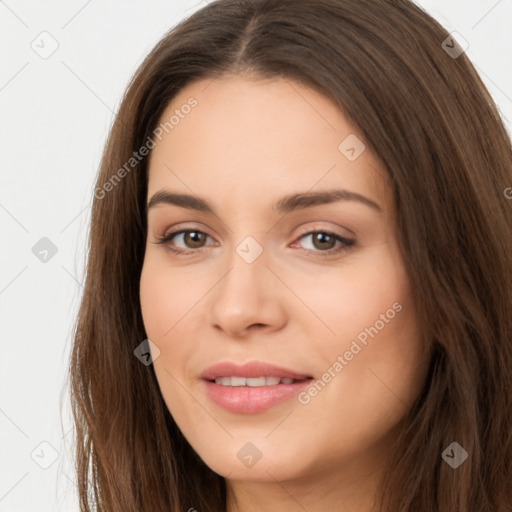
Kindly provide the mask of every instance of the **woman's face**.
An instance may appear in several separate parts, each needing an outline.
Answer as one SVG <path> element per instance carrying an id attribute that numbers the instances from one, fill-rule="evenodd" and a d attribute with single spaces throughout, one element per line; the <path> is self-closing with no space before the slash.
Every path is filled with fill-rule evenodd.
<path id="1" fill-rule="evenodd" d="M 427 366 L 416 324 L 412 290 L 397 243 L 390 185 L 384 167 L 364 144 L 363 136 L 326 97 L 294 81 L 280 79 L 265 81 L 230 75 L 221 79 L 197 81 L 183 89 L 166 109 L 157 133 L 149 164 L 148 204 L 148 236 L 140 287 L 141 305 L 147 336 L 160 352 L 153 350 L 154 368 L 167 407 L 189 443 L 212 470 L 233 480 L 278 481 L 329 475 L 339 479 L 342 471 L 356 478 L 374 473 L 390 449 L 399 424 L 423 386 Z M 257 362 L 277 367 L 218 368 L 208 371 L 213 365 L 226 362 L 242 365 Z M 172 232 L 180 232 L 161 245 L 155 242 Z M 188 196 L 192 199 L 166 198 L 163 193 Z M 295 380 L 274 383 L 287 375 Z M 225 377 L 218 383 L 208 382 L 216 377 Z"/>

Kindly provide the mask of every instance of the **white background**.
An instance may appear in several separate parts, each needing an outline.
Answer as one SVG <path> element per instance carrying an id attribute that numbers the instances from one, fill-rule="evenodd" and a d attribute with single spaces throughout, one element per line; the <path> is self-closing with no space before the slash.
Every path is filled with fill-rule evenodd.
<path id="1" fill-rule="evenodd" d="M 2 246 L 0 265 L 1 362 L 0 377 L 0 512 L 78 511 L 70 453 L 73 432 L 64 385 L 71 342 L 71 329 L 78 307 L 82 287 L 86 240 L 93 189 L 102 149 L 112 120 L 129 79 L 147 54 L 168 29 L 206 3 L 195 0 L 154 0 L 150 2 L 100 0 L 53 0 L 44 2 L 7 0 L 0 3 L 0 122 L 1 158 L 0 219 Z M 512 67 L 510 61 L 512 42 L 512 0 L 427 0 L 418 2 L 450 31 L 458 31 L 469 44 L 468 53 L 499 106 L 509 129 L 512 118 Z M 48 59 L 42 59 L 30 46 L 46 30 L 58 43 L 58 49 Z M 43 237 L 48 237 L 58 249 L 56 255 L 44 264 L 32 252 L 32 247 Z M 57 460 L 46 469 L 40 467 L 52 462 L 54 454 Z"/>

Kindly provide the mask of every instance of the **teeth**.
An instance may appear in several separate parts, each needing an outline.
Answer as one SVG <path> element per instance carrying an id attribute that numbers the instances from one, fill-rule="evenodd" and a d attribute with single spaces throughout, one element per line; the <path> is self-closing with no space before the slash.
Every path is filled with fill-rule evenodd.
<path id="1" fill-rule="evenodd" d="M 267 377 L 249 378 L 234 376 L 232 377 L 219 377 L 215 378 L 215 383 L 220 384 L 224 386 L 231 386 L 235 387 L 244 386 L 253 387 L 270 386 L 280 384 L 292 384 L 296 380 L 289 378 Z"/>
<path id="2" fill-rule="evenodd" d="M 245 386 L 246 384 L 246 378 L 240 377 L 235 377 L 237 376 L 233 377 L 227 378 L 231 380 L 230 385 L 227 381 L 226 384 L 237 387 L 235 386 Z"/>
<path id="3" fill-rule="evenodd" d="M 246 381 L 246 385 L 252 387 L 265 386 L 266 384 L 266 378 L 264 377 L 260 377 L 258 378 L 247 378 Z"/>

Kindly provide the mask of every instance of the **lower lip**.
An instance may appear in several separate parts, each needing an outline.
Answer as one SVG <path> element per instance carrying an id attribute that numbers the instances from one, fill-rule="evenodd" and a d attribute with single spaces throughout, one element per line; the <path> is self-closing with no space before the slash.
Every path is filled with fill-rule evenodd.
<path id="1" fill-rule="evenodd" d="M 292 398 L 298 394 L 311 383 L 312 378 L 291 384 L 281 384 L 270 386 L 253 387 L 245 386 L 225 386 L 204 380 L 207 393 L 211 400 L 219 406 L 229 411 L 248 414 L 261 412 L 269 409 L 274 406 Z"/>

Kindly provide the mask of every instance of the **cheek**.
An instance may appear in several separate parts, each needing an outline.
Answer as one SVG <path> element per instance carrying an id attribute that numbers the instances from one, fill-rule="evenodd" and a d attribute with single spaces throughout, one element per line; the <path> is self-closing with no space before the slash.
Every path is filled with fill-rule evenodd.
<path id="1" fill-rule="evenodd" d="M 188 372 L 189 362 L 197 359 L 198 347 L 202 347 L 208 339 L 205 309 L 209 299 L 209 295 L 219 279 L 217 274 L 207 267 L 201 268 L 195 265 L 177 267 L 173 265 L 165 251 L 147 251 L 140 279 L 140 299 L 142 316 L 147 337 L 160 349 L 160 357 L 154 360 L 154 369 L 161 386 L 167 391 L 180 385 L 171 377 L 176 377 L 179 381 L 188 384 L 197 377 Z"/>
<path id="2" fill-rule="evenodd" d="M 153 366 L 163 397 L 168 409 L 176 419 L 180 419 L 180 426 L 185 432 L 189 429 L 186 418 L 193 423 L 193 417 L 189 415 L 190 397 L 183 389 L 183 385 L 188 386 L 183 377 L 183 368 L 197 350 L 197 325 L 201 325 L 201 320 L 197 317 L 200 308 L 194 307 L 211 286 L 204 284 L 204 290 L 200 288 L 202 283 L 186 270 L 179 270 L 169 268 L 158 259 L 148 256 L 144 263 L 140 281 L 140 301 L 144 325 L 147 336 L 160 350 L 160 355 L 153 360 Z M 194 411 L 197 415 L 199 411 Z"/>
<path id="3" fill-rule="evenodd" d="M 385 243 L 342 261 L 337 269 L 333 267 L 315 273 L 303 271 L 294 273 L 302 277 L 296 279 L 294 291 L 311 312 L 295 319 L 303 323 L 316 332 L 321 344 L 315 344 L 315 348 L 321 355 L 339 353 L 349 349 L 351 341 L 360 333 L 363 340 L 365 331 L 377 322 L 377 327 L 386 327 L 378 331 L 391 332 L 390 325 L 394 323 L 398 333 L 401 320 L 413 312 L 403 304 L 411 299 L 411 293 L 408 277 L 399 257 Z M 389 323 L 382 323 L 381 315 L 385 315 L 385 319 L 392 319 Z M 288 282 L 293 276 L 288 271 Z M 405 312 L 397 312 L 403 306 Z"/>
<path id="4" fill-rule="evenodd" d="M 345 412 L 351 411 L 353 432 L 358 431 L 367 418 L 373 417 L 374 421 L 368 421 L 377 429 L 379 425 L 391 424 L 402 417 L 419 392 L 423 383 L 428 361 L 423 349 L 417 327 L 415 306 L 409 280 L 398 252 L 383 245 L 354 260 L 353 266 L 348 264 L 330 279 L 323 277 L 314 287 L 311 280 L 308 294 L 303 297 L 330 331 L 323 327 L 323 335 L 314 347 L 317 370 L 320 382 L 306 407 L 320 416 L 335 415 L 348 427 Z M 319 283 L 324 284 L 322 288 L 317 287 Z M 304 404 L 309 399 L 304 396 Z"/>
<path id="5" fill-rule="evenodd" d="M 197 307 L 198 303 L 210 287 L 208 278 L 204 279 L 198 278 L 197 274 L 191 267 L 176 269 L 165 263 L 165 255 L 148 253 L 144 262 L 140 282 L 140 300 L 143 319 L 147 335 L 156 339 L 171 339 L 173 332 L 189 322 Z"/>

